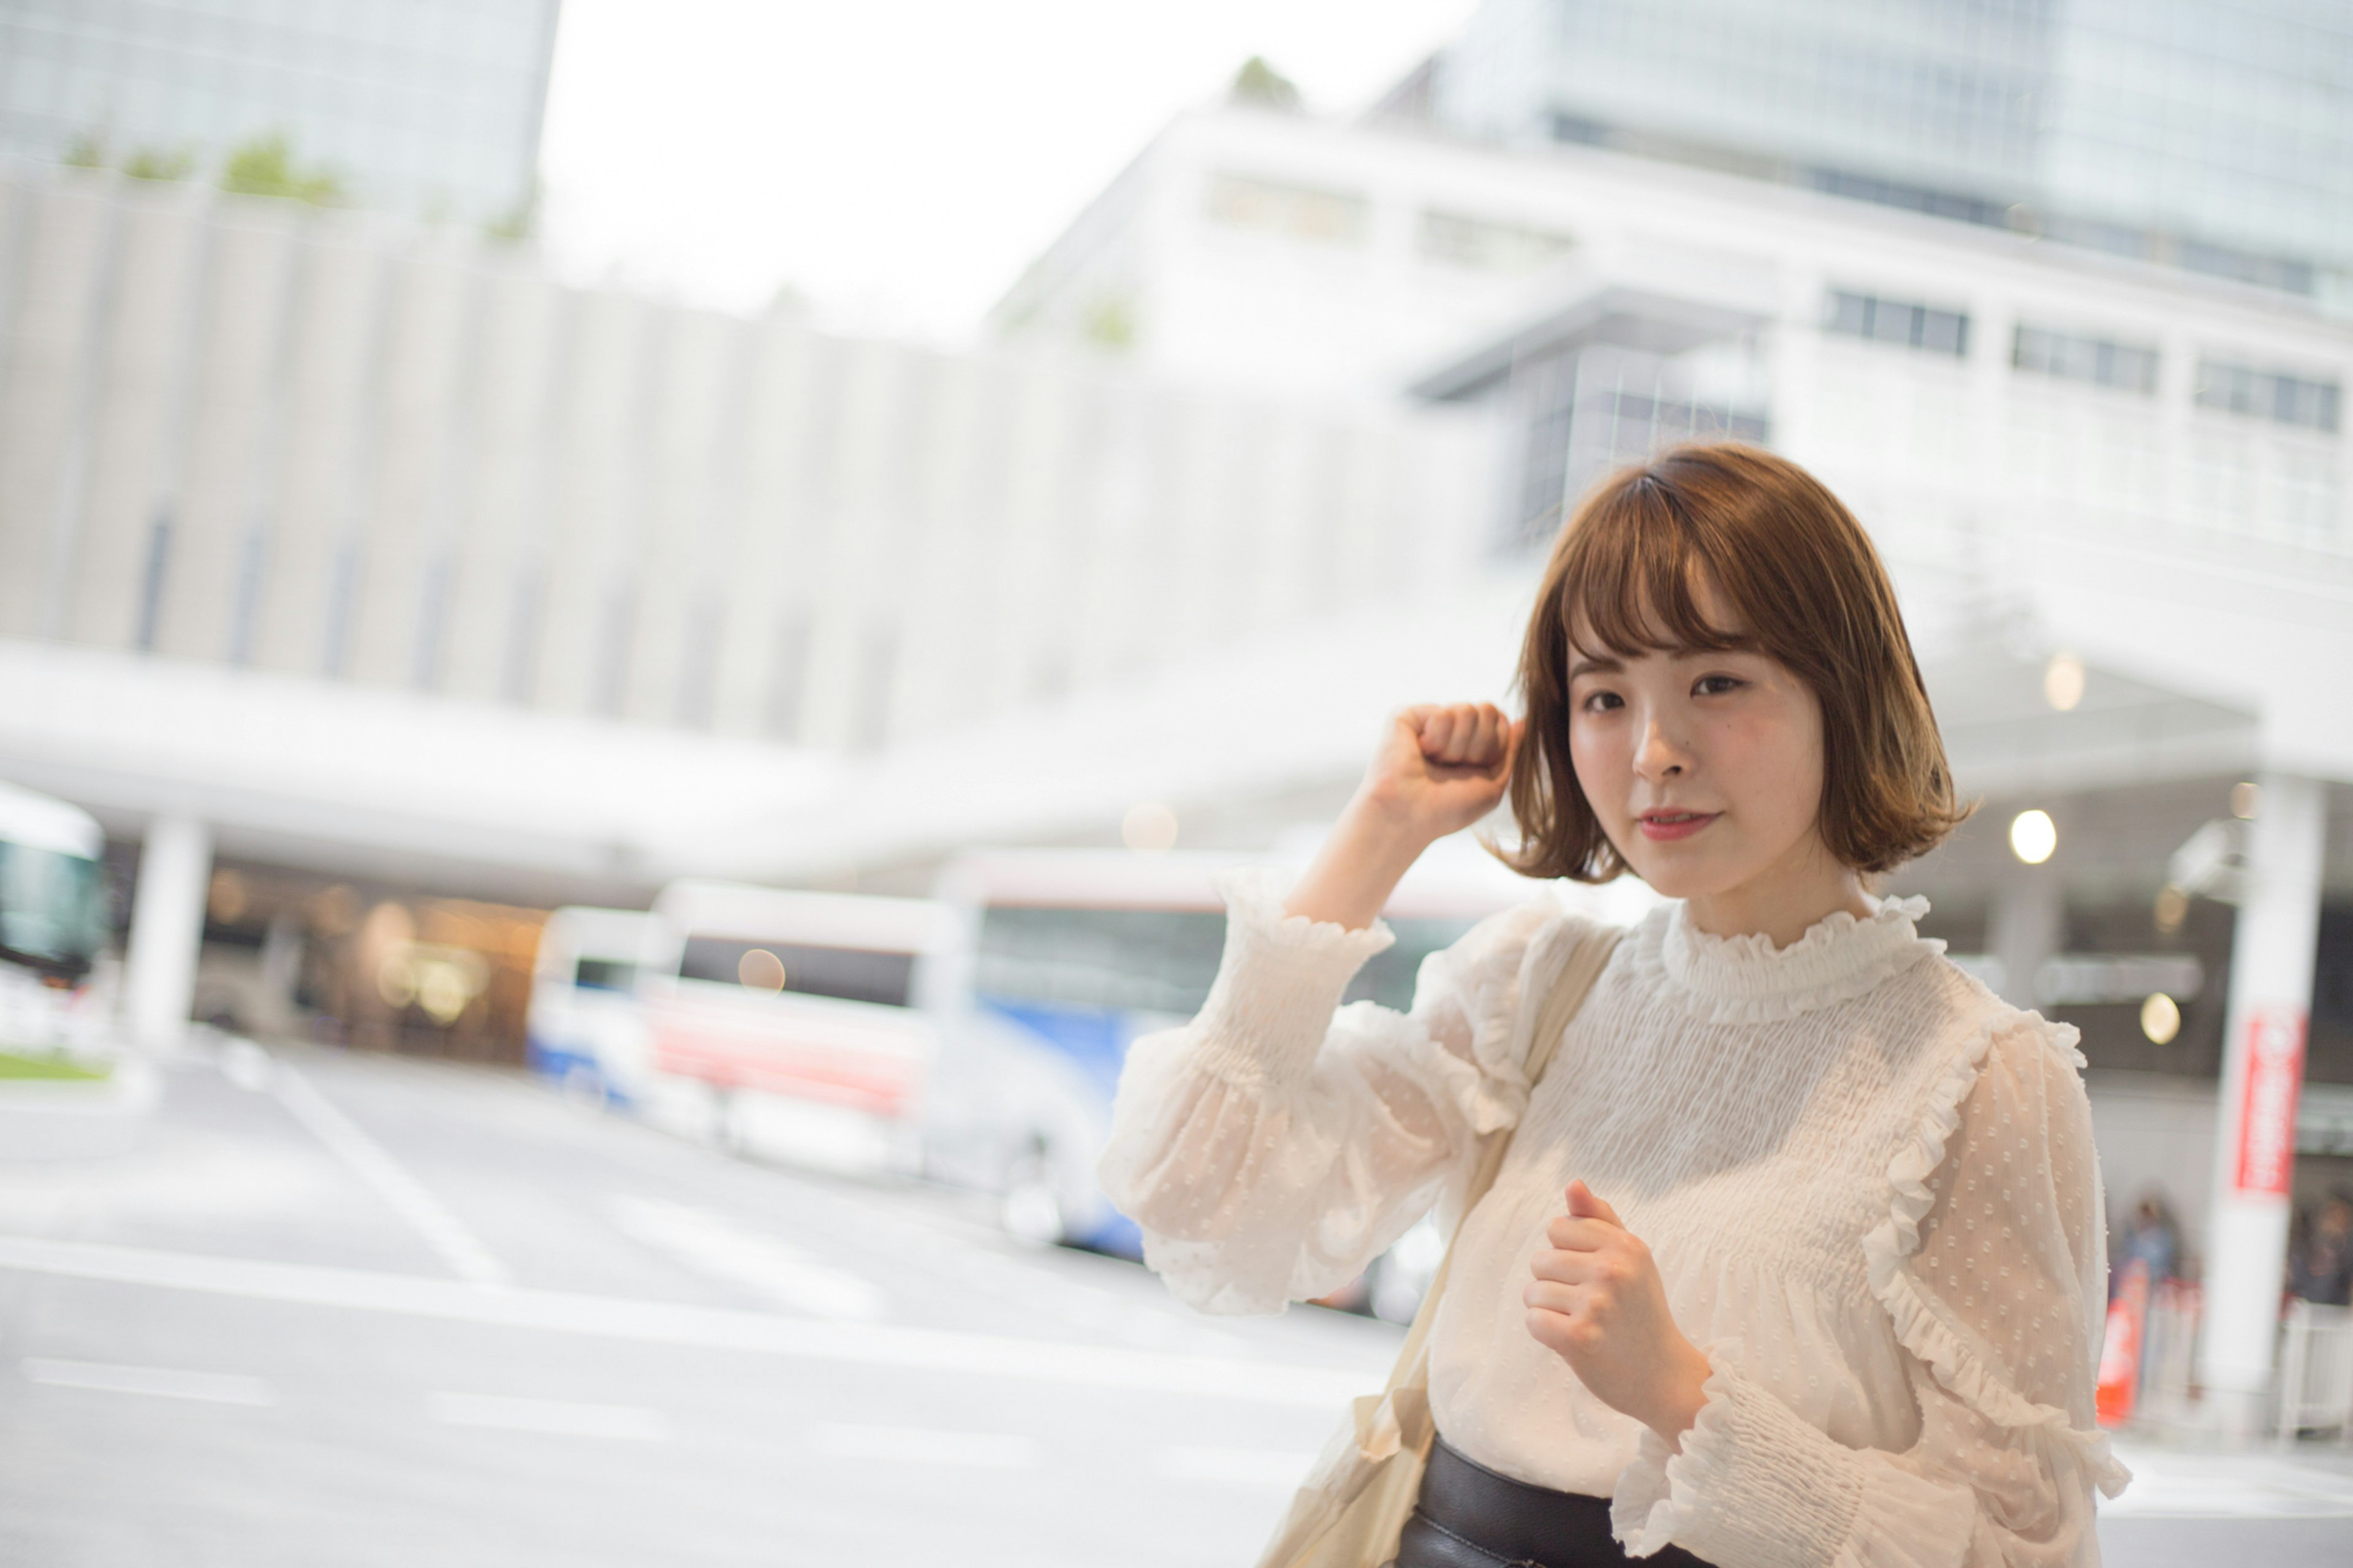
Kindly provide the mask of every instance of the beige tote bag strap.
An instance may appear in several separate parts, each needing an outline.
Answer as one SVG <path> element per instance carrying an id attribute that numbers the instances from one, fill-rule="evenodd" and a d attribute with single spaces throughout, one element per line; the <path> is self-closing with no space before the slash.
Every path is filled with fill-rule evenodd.
<path id="1" fill-rule="evenodd" d="M 1531 1096 L 1549 1066 L 1568 1026 L 1613 953 L 1622 932 L 1614 927 L 1588 931 L 1578 940 L 1543 998 L 1530 1036 L 1525 1070 Z M 1462 1201 L 1461 1216 L 1428 1288 L 1386 1386 L 1389 1392 L 1426 1381 L 1424 1351 L 1438 1304 L 1449 1278 L 1454 1249 L 1472 1211 L 1493 1186 L 1510 1145 L 1514 1129 L 1504 1129 L 1484 1142 Z"/>

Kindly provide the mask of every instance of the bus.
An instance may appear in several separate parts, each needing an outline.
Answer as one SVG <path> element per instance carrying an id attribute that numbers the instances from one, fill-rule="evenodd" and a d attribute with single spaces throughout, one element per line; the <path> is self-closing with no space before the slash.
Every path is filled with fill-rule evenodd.
<path id="1" fill-rule="evenodd" d="M 714 881 L 673 882 L 658 897 L 635 986 L 649 1054 L 644 1108 L 650 1118 L 744 1152 L 852 1170 L 914 1172 L 921 1164 L 918 1112 L 936 1046 L 935 1018 L 923 989 L 956 944 L 953 912 L 931 900 L 773 889 Z"/>
<path id="2" fill-rule="evenodd" d="M 1205 1001 L 1222 956 L 1226 913 L 1212 881 L 1219 870 L 1265 858 L 1186 853 L 1035 849 L 966 853 L 943 868 L 936 897 L 955 912 L 960 939 L 934 991 L 940 1019 L 940 1052 L 924 1110 L 924 1163 L 936 1177 L 998 1194 L 1004 1226 L 1019 1235 L 1134 1257 L 1141 1252 L 1137 1227 L 1110 1206 L 1094 1176 L 1121 1067 L 1134 1038 L 1190 1018 Z M 1435 853 L 1409 874 L 1384 912 L 1397 942 L 1365 965 L 1345 997 L 1407 1008 L 1422 959 L 1459 939 L 1479 919 L 1534 896 L 1535 889 L 1483 855 Z"/>
<path id="3" fill-rule="evenodd" d="M 643 911 L 574 906 L 554 910 L 542 927 L 525 1035 L 529 1066 L 579 1097 L 628 1108 L 642 1103 L 651 1089 L 652 1052 L 637 994 L 638 979 L 655 943 L 655 921 Z"/>
<path id="4" fill-rule="evenodd" d="M 109 1050 L 111 999 L 98 979 L 111 929 L 103 866 L 103 833 L 95 818 L 76 806 L 14 785 L 0 784 L 0 1053 L 25 1058 L 96 1058 Z"/>

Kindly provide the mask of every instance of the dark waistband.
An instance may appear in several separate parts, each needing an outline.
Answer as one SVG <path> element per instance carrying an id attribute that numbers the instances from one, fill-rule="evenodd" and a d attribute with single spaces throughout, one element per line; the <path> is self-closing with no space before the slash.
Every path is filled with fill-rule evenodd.
<path id="1" fill-rule="evenodd" d="M 1630 1562 L 1611 1532 L 1609 1499 L 1543 1488 L 1504 1476 L 1463 1456 L 1441 1439 L 1433 1442 L 1413 1521 L 1401 1543 L 1397 1568 L 1415 1568 L 1418 1561 L 1438 1565 L 1477 1561 L 1448 1548 L 1468 1544 L 1495 1563 L 1546 1568 L 1594 1568 Z M 1648 1561 L 1649 1568 L 1705 1568 L 1686 1552 L 1671 1546 Z M 1451 1540 L 1435 1540 L 1429 1527 Z"/>

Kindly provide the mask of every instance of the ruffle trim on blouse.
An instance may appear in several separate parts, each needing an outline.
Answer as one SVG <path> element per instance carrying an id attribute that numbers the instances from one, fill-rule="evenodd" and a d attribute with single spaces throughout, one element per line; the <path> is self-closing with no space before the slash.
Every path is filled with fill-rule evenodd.
<path id="1" fill-rule="evenodd" d="M 1389 926 L 1377 918 L 1369 927 L 1356 931 L 1340 923 L 1289 913 L 1283 904 L 1295 879 L 1286 870 L 1269 867 L 1245 866 L 1231 868 L 1213 874 L 1210 884 L 1227 906 L 1229 916 L 1249 925 L 1255 934 L 1308 946 L 1320 954 L 1350 957 L 1357 965 L 1392 945 L 1396 939 Z"/>
<path id="2" fill-rule="evenodd" d="M 1725 938 L 1693 928 L 1685 906 L 1676 905 L 1639 935 L 1632 958 L 1646 990 L 1676 999 L 1691 1016 L 1707 1023 L 1747 1025 L 1779 1021 L 1868 994 L 1893 975 L 1945 949 L 1943 941 L 1918 937 L 1915 923 L 1929 911 L 1926 898 L 1881 900 L 1867 919 L 1841 910 L 1815 923 L 1794 943 L 1779 948 L 1764 932 Z"/>
<path id="3" fill-rule="evenodd" d="M 1697 1523 L 1698 1500 L 1715 1494 L 1729 1475 L 1733 1392 L 1723 1347 L 1711 1346 L 1707 1352 L 1712 1371 L 1703 1384 L 1704 1404 L 1674 1450 L 1647 1426 L 1640 1436 L 1637 1458 L 1621 1472 L 1612 1500 L 1612 1529 L 1630 1558 L 1654 1556 Z"/>
<path id="4" fill-rule="evenodd" d="M 1890 1215 L 1862 1239 L 1870 1287 L 1889 1314 L 1901 1345 L 1928 1366 L 1938 1383 L 1989 1421 L 2010 1428 L 2039 1427 L 2076 1453 L 2104 1494 L 2114 1498 L 2130 1479 L 2130 1472 L 2112 1455 L 2106 1432 L 2075 1428 L 2066 1410 L 2029 1400 L 2007 1384 L 1927 1302 L 1907 1264 L 1921 1244 L 1920 1226 L 1936 1201 L 1928 1182 L 1943 1163 L 1949 1141 L 1960 1124 L 1962 1105 L 1978 1080 L 1996 1036 L 2026 1022 L 2038 1028 L 2047 1047 L 2064 1051 L 2080 1066 L 2079 1030 L 2004 1006 L 1987 1019 L 1932 1089 L 1913 1136 L 1889 1163 Z"/>
<path id="5" fill-rule="evenodd" d="M 1472 1057 L 1478 1071 L 1475 1085 L 1467 1084 L 1454 1098 L 1476 1131 L 1484 1134 L 1515 1123 L 1525 1110 L 1531 1090 L 1526 1061 L 1532 1044 L 1526 1037 L 1535 1021 L 1526 1014 L 1535 989 L 1548 987 L 1562 971 L 1578 940 L 1590 940 L 1600 929 L 1566 917 L 1555 900 L 1541 899 L 1518 907 L 1505 918 L 1530 922 L 1536 928 L 1522 944 L 1501 944 L 1484 956 L 1499 972 L 1508 963 L 1510 972 L 1465 976 L 1458 993 L 1471 1002 Z M 1431 1047 L 1435 1055 L 1460 1061 L 1441 1046 Z"/>
<path id="6" fill-rule="evenodd" d="M 1224 955 L 1216 983 L 1200 1013 L 1209 1042 L 1199 1054 L 1198 1065 L 1228 1083 L 1245 1088 L 1265 1087 L 1307 1072 L 1344 991 L 1362 963 L 1394 943 L 1391 929 L 1378 921 L 1364 931 L 1291 914 L 1282 906 L 1290 878 L 1270 868 L 1234 868 L 1214 877 L 1212 885 L 1228 904 L 1229 919 Z M 1237 995 L 1247 997 L 1246 1012 L 1233 1011 Z"/>

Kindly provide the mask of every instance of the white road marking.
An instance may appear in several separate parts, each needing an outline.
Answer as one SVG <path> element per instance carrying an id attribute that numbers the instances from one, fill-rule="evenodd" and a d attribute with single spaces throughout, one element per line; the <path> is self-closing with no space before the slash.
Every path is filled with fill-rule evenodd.
<path id="1" fill-rule="evenodd" d="M 836 1425 L 818 1427 L 811 1435 L 814 1447 L 831 1457 L 892 1462 L 1000 1469 L 1029 1468 L 1038 1462 L 1039 1446 L 1033 1439 L 1016 1435 L 878 1426 Z"/>
<path id="2" fill-rule="evenodd" d="M 404 1167 L 314 1088 L 290 1063 L 279 1063 L 271 1085 L 287 1110 L 417 1230 L 456 1274 L 478 1286 L 502 1287 L 511 1283 L 511 1274 L 470 1227 L 450 1212 Z"/>
<path id="3" fill-rule="evenodd" d="M 2099 1510 L 2104 1518 L 2353 1518 L 2353 1476 L 2299 1466 L 2289 1454 L 2209 1453 L 2145 1449 L 2117 1445 L 2118 1457 L 2134 1471 L 2134 1479 L 2119 1498 L 2103 1500 Z"/>
<path id="4" fill-rule="evenodd" d="M 435 1418 L 450 1425 L 558 1436 L 646 1442 L 663 1441 L 670 1436 L 668 1425 L 658 1413 L 642 1407 L 439 1392 L 431 1395 L 428 1406 Z"/>
<path id="5" fill-rule="evenodd" d="M 1188 1394 L 1332 1409 L 1378 1384 L 1386 1367 L 1372 1360 L 1352 1371 L 892 1325 L 786 1319 L 772 1313 L 521 1289 L 491 1290 L 432 1278 L 0 1236 L 0 1266 L 50 1275 L 470 1323 L 857 1364 L 1022 1379 L 1074 1386 Z"/>
<path id="6" fill-rule="evenodd" d="M 32 1382 L 55 1386 L 250 1406 L 269 1406 L 275 1402 L 269 1387 L 263 1381 L 249 1376 L 43 1358 L 26 1358 L 23 1367 Z"/>
<path id="7" fill-rule="evenodd" d="M 824 1263 L 786 1244 L 743 1229 L 712 1212 L 660 1201 L 625 1196 L 614 1199 L 613 1213 L 621 1228 L 632 1237 L 702 1272 L 747 1287 L 790 1310 L 828 1319 L 871 1321 L 881 1316 L 882 1293 L 867 1279 Z"/>
<path id="8" fill-rule="evenodd" d="M 1310 1451 L 1240 1449 L 1219 1447 L 1174 1446 L 1160 1450 L 1152 1467 L 1155 1475 L 1169 1479 L 1218 1482 L 1282 1490 L 1295 1489 L 1304 1479 L 1317 1456 Z"/>

